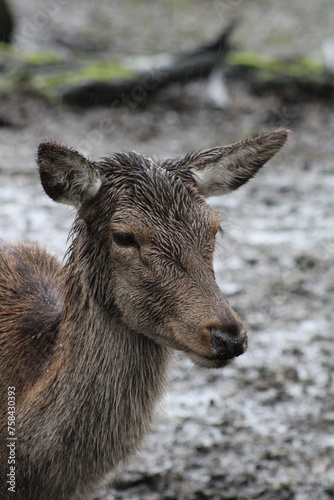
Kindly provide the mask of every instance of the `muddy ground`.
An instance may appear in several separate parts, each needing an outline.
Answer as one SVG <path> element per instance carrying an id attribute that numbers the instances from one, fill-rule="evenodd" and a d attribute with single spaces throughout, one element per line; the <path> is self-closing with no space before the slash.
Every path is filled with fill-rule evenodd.
<path id="1" fill-rule="evenodd" d="M 250 343 L 248 351 L 225 370 L 208 371 L 196 368 L 180 354 L 176 354 L 172 365 L 168 392 L 158 412 L 155 423 L 140 452 L 123 467 L 103 498 L 110 494 L 117 500 L 328 500 L 334 498 L 334 329 L 333 311 L 334 279 L 333 257 L 334 251 L 334 103 L 317 101 L 284 104 L 273 96 L 251 97 L 242 83 L 229 85 L 230 105 L 226 110 L 214 109 L 206 100 L 203 81 L 182 88 L 175 87 L 161 95 L 144 110 L 99 108 L 86 111 L 52 106 L 31 96 L 21 95 L 0 103 L 0 113 L 12 115 L 11 126 L 0 128 L 0 218 L 1 238 L 37 240 L 62 256 L 64 252 L 68 230 L 73 219 L 72 211 L 52 203 L 42 192 L 35 172 L 34 159 L 37 143 L 44 138 L 59 140 L 95 158 L 117 150 L 131 149 L 151 155 L 174 156 L 198 147 L 207 147 L 235 141 L 259 131 L 284 125 L 293 131 L 289 144 L 251 183 L 229 197 L 211 199 L 211 203 L 221 211 L 225 235 L 217 243 L 215 267 L 219 284 L 248 326 Z M 309 53 L 321 57 L 321 43 L 332 35 L 334 11 L 331 1 L 255 1 L 229 0 L 209 3 L 204 0 L 175 2 L 127 0 L 116 5 L 106 0 L 99 2 L 60 0 L 14 1 L 20 19 L 16 39 L 17 46 L 25 49 L 50 48 L 65 56 L 78 50 L 108 52 L 117 57 L 133 54 L 182 51 L 210 39 L 230 17 L 241 17 L 242 22 L 235 35 L 236 43 L 268 54 L 283 55 Z"/>

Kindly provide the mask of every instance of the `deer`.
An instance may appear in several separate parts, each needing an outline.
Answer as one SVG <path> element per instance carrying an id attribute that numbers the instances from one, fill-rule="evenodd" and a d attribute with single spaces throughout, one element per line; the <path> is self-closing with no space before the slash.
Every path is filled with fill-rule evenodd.
<path id="1" fill-rule="evenodd" d="M 287 129 L 276 129 L 230 145 L 197 151 L 172 159 L 149 157 L 130 151 L 115 153 L 98 161 L 89 160 L 78 151 L 48 139 L 38 146 L 37 164 L 43 190 L 54 201 L 76 208 L 76 217 L 71 230 L 71 240 L 64 264 L 36 243 L 12 243 L 0 241 L 0 377 L 1 411 L 0 454 L 0 495 L 2 499 L 31 500 L 89 500 L 110 474 L 138 449 L 152 422 L 155 408 L 164 393 L 169 362 L 173 351 L 182 351 L 199 367 L 220 370 L 245 352 L 248 343 L 246 328 L 221 291 L 215 279 L 213 261 L 216 234 L 221 228 L 220 216 L 204 199 L 208 197 L 230 193 L 254 177 L 261 167 L 281 149 L 288 137 Z"/>

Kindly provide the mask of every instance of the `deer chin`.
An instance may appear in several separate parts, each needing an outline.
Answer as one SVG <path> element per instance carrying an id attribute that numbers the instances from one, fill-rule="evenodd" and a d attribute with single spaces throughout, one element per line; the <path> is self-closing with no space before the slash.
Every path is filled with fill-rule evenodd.
<path id="1" fill-rule="evenodd" d="M 200 367 L 207 368 L 214 368 L 219 369 L 217 368 L 222 368 L 228 365 L 232 362 L 234 358 L 226 359 L 224 359 L 220 357 L 206 357 L 192 351 L 193 352 L 187 352 L 188 357 L 193 361 L 193 363 Z"/>

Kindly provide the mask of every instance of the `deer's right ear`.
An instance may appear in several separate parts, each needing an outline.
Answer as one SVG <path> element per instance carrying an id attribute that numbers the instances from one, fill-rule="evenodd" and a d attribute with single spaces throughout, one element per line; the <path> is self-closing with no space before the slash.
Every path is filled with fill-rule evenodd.
<path id="1" fill-rule="evenodd" d="M 234 191 L 254 177 L 260 168 L 281 149 L 288 137 L 289 131 L 285 129 L 276 129 L 252 138 L 227 146 L 218 147 L 190 155 L 189 160 L 189 167 L 199 191 L 204 197 L 225 194 Z"/>
<path id="2" fill-rule="evenodd" d="M 51 141 L 45 141 L 40 144 L 38 148 L 37 161 L 41 182 L 44 189 L 48 196 L 57 202 L 74 206 L 78 208 L 86 201 L 94 197 L 99 190 L 102 183 L 98 171 L 94 168 L 93 164 L 77 151 L 66 147 Z"/>

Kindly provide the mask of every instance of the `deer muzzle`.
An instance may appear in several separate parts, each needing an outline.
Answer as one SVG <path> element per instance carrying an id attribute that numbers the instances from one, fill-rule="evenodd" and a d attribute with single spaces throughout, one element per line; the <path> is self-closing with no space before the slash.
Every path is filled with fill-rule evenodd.
<path id="1" fill-rule="evenodd" d="M 215 328 L 209 328 L 210 334 L 211 343 L 216 352 L 216 357 L 222 360 L 228 360 L 233 358 L 239 356 L 245 352 L 247 348 L 247 334 L 245 330 L 242 330 L 233 334 L 227 331 L 223 331 L 219 329 Z"/>

